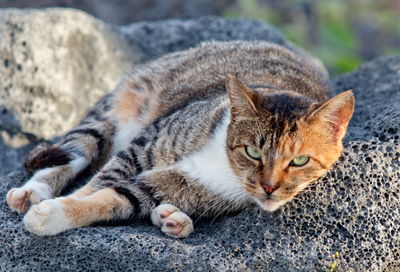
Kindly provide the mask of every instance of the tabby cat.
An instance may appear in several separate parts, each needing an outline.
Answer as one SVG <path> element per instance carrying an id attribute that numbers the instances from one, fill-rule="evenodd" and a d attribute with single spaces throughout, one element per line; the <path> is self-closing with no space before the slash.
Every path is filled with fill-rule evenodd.
<path id="1" fill-rule="evenodd" d="M 264 42 L 210 42 L 193 49 L 168 55 L 139 68 L 112 92 L 99 101 L 87 114 L 78 126 L 67 133 L 54 145 L 41 144 L 29 153 L 23 165 L 31 176 L 23 187 L 11 189 L 7 195 L 7 201 L 12 210 L 26 214 L 23 220 L 28 230 L 39 235 L 53 235 L 74 228 L 90 225 L 97 222 L 125 220 L 147 217 L 167 235 L 179 238 L 188 236 L 193 230 L 192 218 L 211 217 L 239 211 L 253 203 L 259 204 L 264 210 L 274 211 L 291 199 L 313 181 L 322 176 L 338 159 L 342 150 L 342 141 L 354 109 L 354 99 L 351 91 L 344 92 L 328 100 L 328 81 L 323 70 L 310 58 L 279 46 Z M 97 171 L 87 184 L 68 196 L 59 195 L 80 173 L 88 170 Z"/>

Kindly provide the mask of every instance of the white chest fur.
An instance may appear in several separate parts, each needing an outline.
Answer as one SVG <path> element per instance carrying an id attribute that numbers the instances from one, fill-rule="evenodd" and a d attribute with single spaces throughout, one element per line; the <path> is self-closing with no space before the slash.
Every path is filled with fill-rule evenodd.
<path id="1" fill-rule="evenodd" d="M 200 150 L 178 163 L 177 168 L 185 173 L 190 177 L 196 180 L 213 192 L 227 199 L 237 200 L 239 198 L 244 197 L 243 185 L 235 175 L 230 166 L 227 155 L 226 148 L 227 129 L 230 121 L 229 115 L 227 114 L 223 121 L 207 144 Z"/>

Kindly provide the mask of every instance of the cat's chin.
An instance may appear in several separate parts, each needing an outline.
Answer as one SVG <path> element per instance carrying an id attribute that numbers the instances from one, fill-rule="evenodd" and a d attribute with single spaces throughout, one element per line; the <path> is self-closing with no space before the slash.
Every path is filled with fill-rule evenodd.
<path id="1" fill-rule="evenodd" d="M 279 201 L 270 199 L 266 199 L 268 200 L 259 201 L 259 203 L 265 211 L 273 212 L 280 208 L 281 206 L 285 204 L 285 201 Z"/>

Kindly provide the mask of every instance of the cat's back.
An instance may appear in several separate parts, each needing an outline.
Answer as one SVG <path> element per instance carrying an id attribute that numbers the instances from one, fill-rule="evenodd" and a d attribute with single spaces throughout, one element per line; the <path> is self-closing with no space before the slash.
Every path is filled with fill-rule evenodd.
<path id="1" fill-rule="evenodd" d="M 225 82 L 225 75 L 230 74 L 235 76 L 251 87 L 256 88 L 278 90 L 290 90 L 298 92 L 320 101 L 326 100 L 328 92 L 328 82 L 325 72 L 309 58 L 274 44 L 258 41 L 250 42 L 237 41 L 233 42 L 213 42 L 203 43 L 199 47 L 176 53 L 170 54 L 141 67 L 126 79 L 119 89 L 121 105 L 129 105 L 131 101 L 143 107 L 140 111 L 149 122 L 174 110 L 195 101 L 210 99 L 216 96 L 226 95 Z"/>

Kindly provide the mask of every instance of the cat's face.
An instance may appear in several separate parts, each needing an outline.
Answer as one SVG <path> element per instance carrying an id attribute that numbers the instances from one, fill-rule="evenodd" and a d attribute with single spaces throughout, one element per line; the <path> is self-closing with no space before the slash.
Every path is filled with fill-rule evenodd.
<path id="1" fill-rule="evenodd" d="M 250 89 L 238 80 L 228 76 L 227 85 L 231 101 L 231 122 L 228 129 L 227 146 L 228 157 L 232 168 L 239 181 L 243 183 L 245 189 L 251 197 L 266 210 L 273 211 L 290 200 L 309 185 L 313 181 L 323 175 L 338 159 L 342 150 L 342 139 L 345 133 L 354 108 L 354 99 L 351 92 L 342 93 L 321 105 L 310 99 L 290 91 L 265 94 Z"/>

